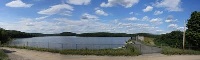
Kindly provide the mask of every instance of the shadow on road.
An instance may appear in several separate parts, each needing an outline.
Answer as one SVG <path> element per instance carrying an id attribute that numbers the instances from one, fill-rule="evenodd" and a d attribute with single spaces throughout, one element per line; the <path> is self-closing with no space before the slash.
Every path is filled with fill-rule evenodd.
<path id="1" fill-rule="evenodd" d="M 5 50 L 7 49 L 5 49 L 1 49 L 6 53 L 12 53 L 17 51 Z"/>

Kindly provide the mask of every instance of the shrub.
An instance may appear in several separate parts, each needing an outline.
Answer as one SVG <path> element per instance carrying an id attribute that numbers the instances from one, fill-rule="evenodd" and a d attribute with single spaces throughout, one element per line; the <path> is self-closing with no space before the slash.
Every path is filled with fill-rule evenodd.
<path id="1" fill-rule="evenodd" d="M 171 55 L 200 55 L 200 51 L 190 50 L 185 50 L 177 48 L 173 48 L 165 46 L 163 47 L 162 48 L 162 54 Z"/>
<path id="2" fill-rule="evenodd" d="M 8 60 L 8 55 L 4 53 L 4 51 L 0 49 L 0 60 Z"/>

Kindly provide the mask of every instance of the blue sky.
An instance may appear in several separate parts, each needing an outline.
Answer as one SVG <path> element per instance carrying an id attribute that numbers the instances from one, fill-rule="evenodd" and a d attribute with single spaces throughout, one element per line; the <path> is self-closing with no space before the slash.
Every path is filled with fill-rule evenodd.
<path id="1" fill-rule="evenodd" d="M 174 30 L 183 30 L 184 24 L 184 20 L 186 20 L 190 18 L 190 14 L 194 11 L 200 11 L 199 3 L 200 1 L 198 0 L 2 0 L 0 3 L 0 27 L 5 29 L 12 30 L 17 30 L 25 32 L 34 33 L 50 33 L 73 32 L 77 33 L 94 32 L 102 32 L 125 33 L 148 33 L 159 34 L 166 33 L 170 32 Z"/>

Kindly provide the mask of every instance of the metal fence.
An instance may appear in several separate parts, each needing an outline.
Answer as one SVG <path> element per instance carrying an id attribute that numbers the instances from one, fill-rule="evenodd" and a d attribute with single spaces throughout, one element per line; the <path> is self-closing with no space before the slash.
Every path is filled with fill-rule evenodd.
<path id="1" fill-rule="evenodd" d="M 56 43 L 42 42 L 12 42 L 8 44 L 11 46 L 25 46 L 34 47 L 41 48 L 56 49 L 60 50 L 65 49 L 116 49 L 120 48 L 125 47 L 126 44 L 72 44 L 60 43 Z M 161 48 L 154 47 L 152 46 L 148 46 L 141 44 L 132 44 L 133 46 L 134 47 L 138 49 L 142 54 L 156 53 L 160 53 L 161 52 Z"/>
<path id="2" fill-rule="evenodd" d="M 71 44 L 61 43 L 57 43 L 43 42 L 10 42 L 9 45 L 12 46 L 26 46 L 33 47 L 42 48 L 57 49 L 61 49 L 59 50 L 64 49 L 113 49 L 122 48 L 122 47 L 126 45 L 124 44 Z"/>

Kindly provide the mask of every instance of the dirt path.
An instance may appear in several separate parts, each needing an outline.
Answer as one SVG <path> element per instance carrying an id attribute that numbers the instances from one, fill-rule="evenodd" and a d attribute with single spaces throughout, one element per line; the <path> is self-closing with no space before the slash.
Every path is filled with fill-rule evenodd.
<path id="1" fill-rule="evenodd" d="M 7 53 L 9 56 L 11 60 L 200 60 L 200 55 L 176 55 L 168 56 L 160 54 L 149 54 L 137 56 L 95 56 L 89 55 L 89 56 L 73 55 L 63 55 L 56 53 L 42 52 L 31 50 L 22 49 L 8 48 L 4 47 L 1 49 L 4 49 Z"/>
<path id="2" fill-rule="evenodd" d="M 142 43 L 138 41 L 134 41 L 135 43 L 135 47 L 136 47 L 140 50 L 142 54 L 147 54 L 156 53 L 160 53 L 161 52 L 161 48 L 154 47 L 152 46 L 148 46 L 144 44 L 142 44 Z"/>

